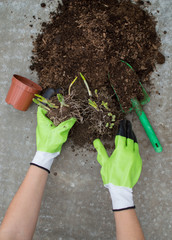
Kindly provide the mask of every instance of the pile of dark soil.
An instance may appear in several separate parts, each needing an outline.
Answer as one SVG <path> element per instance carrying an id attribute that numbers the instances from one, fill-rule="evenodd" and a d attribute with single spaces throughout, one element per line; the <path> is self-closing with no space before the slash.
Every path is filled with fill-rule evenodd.
<path id="1" fill-rule="evenodd" d="M 83 144 L 92 140 L 97 137 L 114 136 L 115 132 L 115 127 L 120 119 L 124 117 L 122 113 L 110 83 L 114 83 L 113 84 L 120 100 L 126 110 L 130 107 L 130 99 L 134 96 L 140 99 L 141 95 L 138 79 L 143 83 L 149 83 L 149 78 L 150 74 L 154 69 L 156 62 L 163 63 L 163 55 L 159 53 L 160 41 L 155 29 L 156 23 L 153 17 L 146 11 L 140 8 L 140 4 L 135 4 L 128 0 L 81 0 L 63 0 L 63 5 L 59 5 L 56 11 L 50 14 L 51 19 L 48 23 L 42 22 L 42 32 L 38 35 L 34 41 L 34 45 L 31 69 L 37 71 L 41 86 L 45 89 L 50 87 L 55 88 L 62 88 L 64 95 L 67 95 L 68 88 L 73 79 L 81 72 L 85 77 L 93 94 L 96 88 L 98 92 L 98 98 L 94 95 L 91 100 L 96 102 L 100 109 L 97 111 L 91 106 L 81 113 L 84 118 L 83 124 L 76 124 L 73 131 L 73 140 L 76 140 L 78 144 Z M 76 95 L 74 98 L 79 99 L 84 97 L 85 104 L 88 103 L 88 93 L 81 93 L 82 97 L 78 94 L 79 89 L 84 88 L 81 78 L 72 86 Z M 137 78 L 131 79 L 133 74 L 126 76 L 125 68 L 120 68 L 120 59 L 125 60 L 134 68 Z M 107 123 L 112 124 L 106 118 L 110 112 L 117 117 L 113 128 L 109 128 Z M 110 110 L 108 110 L 102 105 L 102 101 L 108 104 Z M 120 80 L 116 82 L 117 76 L 123 76 Z M 82 87 L 78 87 L 80 83 Z"/>

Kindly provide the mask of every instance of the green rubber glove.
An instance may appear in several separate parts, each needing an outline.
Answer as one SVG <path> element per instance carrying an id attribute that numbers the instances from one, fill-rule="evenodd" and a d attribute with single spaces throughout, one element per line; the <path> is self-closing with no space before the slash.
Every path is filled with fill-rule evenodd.
<path id="1" fill-rule="evenodd" d="M 42 107 L 38 107 L 37 116 L 37 122 L 36 137 L 37 151 L 33 160 L 31 164 L 42 168 L 50 172 L 50 169 L 53 162 L 54 158 L 60 154 L 63 143 L 65 143 L 68 137 L 68 134 L 70 130 L 73 126 L 75 124 L 76 120 L 75 118 L 72 118 L 63 122 L 56 127 L 52 122 L 51 120 L 46 117 L 47 110 L 46 112 L 46 110 L 41 108 Z"/>
<path id="2" fill-rule="evenodd" d="M 93 143 L 98 153 L 97 160 L 101 166 L 101 174 L 104 186 L 108 188 L 110 192 L 112 200 L 113 210 L 121 210 L 135 207 L 133 202 L 132 189 L 137 182 L 140 176 L 142 167 L 142 161 L 139 153 L 139 149 L 136 137 L 132 130 L 132 126 L 129 120 L 124 120 L 120 122 L 118 133 L 115 139 L 115 143 L 116 147 L 114 151 L 110 157 L 108 155 L 103 145 L 99 139 L 96 139 Z"/>

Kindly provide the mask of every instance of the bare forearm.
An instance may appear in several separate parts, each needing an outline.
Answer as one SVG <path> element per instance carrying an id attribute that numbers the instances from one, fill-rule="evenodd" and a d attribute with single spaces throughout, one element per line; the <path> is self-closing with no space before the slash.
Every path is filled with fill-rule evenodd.
<path id="1" fill-rule="evenodd" d="M 29 169 L 25 178 L 19 189 L 13 199 L 7 211 L 3 221 L 0 227 L 0 239 L 5 240 L 15 239 L 20 240 L 20 239 L 24 240 L 28 240 L 32 239 L 35 229 L 40 209 L 41 203 L 42 198 L 48 174 L 46 171 L 32 165 Z"/>
<path id="2" fill-rule="evenodd" d="M 139 222 L 134 209 L 129 209 L 131 210 L 127 210 L 116 212 L 114 214 L 116 225 L 116 232 L 117 240 L 143 240 L 145 239 Z"/>

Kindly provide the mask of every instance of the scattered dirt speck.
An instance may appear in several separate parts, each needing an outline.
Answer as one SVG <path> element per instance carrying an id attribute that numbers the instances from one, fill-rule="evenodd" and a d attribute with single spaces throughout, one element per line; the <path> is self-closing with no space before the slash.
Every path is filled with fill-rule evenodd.
<path id="1" fill-rule="evenodd" d="M 144 5 L 144 1 L 140 0 L 136 2 L 140 5 Z"/>
<path id="2" fill-rule="evenodd" d="M 165 56 L 160 52 L 158 52 L 157 57 L 156 59 L 158 64 L 164 64 L 165 62 Z"/>
<path id="3" fill-rule="evenodd" d="M 46 25 L 46 22 L 42 22 L 42 25 L 41 23 L 42 27 L 46 27 L 47 23 Z"/>
<path id="4" fill-rule="evenodd" d="M 41 3 L 41 7 L 44 8 L 46 7 L 46 4 L 45 3 Z"/>
<path id="5" fill-rule="evenodd" d="M 30 69 L 32 72 L 34 69 L 34 68 L 31 64 Z"/>
<path id="6" fill-rule="evenodd" d="M 160 92 L 158 91 L 155 92 L 157 93 L 155 94 L 160 95 Z"/>

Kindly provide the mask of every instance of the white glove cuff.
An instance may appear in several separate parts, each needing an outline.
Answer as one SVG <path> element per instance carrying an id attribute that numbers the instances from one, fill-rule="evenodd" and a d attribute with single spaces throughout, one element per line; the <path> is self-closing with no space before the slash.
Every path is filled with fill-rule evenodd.
<path id="1" fill-rule="evenodd" d="M 60 152 L 52 153 L 37 151 L 31 163 L 29 164 L 37 166 L 49 172 L 50 174 L 50 169 L 54 159 L 56 157 L 60 154 Z"/>
<path id="2" fill-rule="evenodd" d="M 111 196 L 112 202 L 113 211 L 117 211 L 124 210 L 132 208 L 136 208 L 135 207 L 133 199 L 133 192 L 131 188 L 119 186 L 116 186 L 110 183 L 105 185 L 104 185 L 107 189 L 108 187 Z"/>

